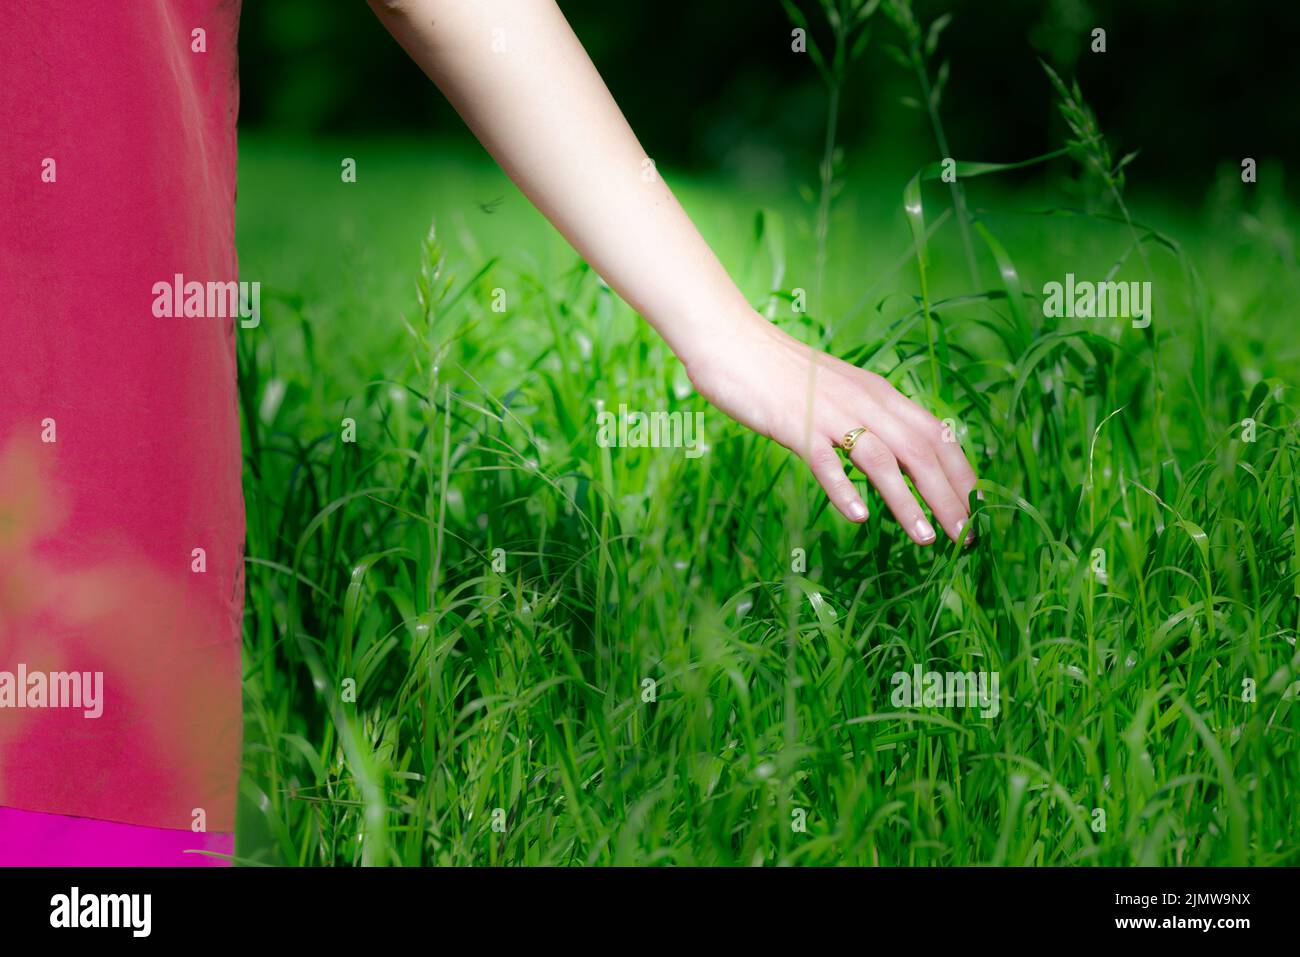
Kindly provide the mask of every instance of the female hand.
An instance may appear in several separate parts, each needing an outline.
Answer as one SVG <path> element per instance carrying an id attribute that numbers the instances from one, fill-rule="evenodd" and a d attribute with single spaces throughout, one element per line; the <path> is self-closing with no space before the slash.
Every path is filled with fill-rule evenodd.
<path id="1" fill-rule="evenodd" d="M 702 396 L 733 419 L 801 455 L 836 508 L 852 522 L 865 522 L 870 512 L 845 473 L 839 451 L 849 430 L 865 427 L 849 455 L 854 465 L 867 476 L 905 532 L 920 545 L 932 543 L 937 535 L 903 476 L 907 475 L 950 540 L 960 540 L 969 517 L 967 501 L 977 479 L 962 450 L 939 419 L 897 391 L 887 380 L 802 343 L 751 311 L 721 335 L 712 335 L 686 356 L 687 373 Z M 967 532 L 967 545 L 973 538 L 973 528 Z"/>

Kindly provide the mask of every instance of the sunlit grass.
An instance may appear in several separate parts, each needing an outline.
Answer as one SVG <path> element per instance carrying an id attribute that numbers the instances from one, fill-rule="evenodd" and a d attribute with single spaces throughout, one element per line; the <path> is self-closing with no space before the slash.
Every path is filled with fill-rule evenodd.
<path id="1" fill-rule="evenodd" d="M 265 285 L 263 326 L 239 333 L 249 538 L 245 666 L 246 754 L 239 852 L 246 860 L 309 864 L 1296 864 L 1296 618 L 1300 588 L 1292 315 L 1298 283 L 1282 205 L 1227 179 L 1205 212 L 1128 201 L 1134 229 L 1111 206 L 1086 210 L 1049 186 L 966 185 L 983 283 L 973 289 L 943 187 L 923 186 L 926 300 L 899 181 L 860 177 L 837 204 L 826 274 L 828 302 L 792 316 L 789 291 L 815 285 L 811 215 L 781 195 L 758 201 L 711 182 L 687 186 L 686 201 L 756 306 L 807 338 L 835 319 L 831 348 L 882 373 L 943 417 L 951 417 L 985 484 L 975 549 L 915 548 L 892 524 L 871 492 L 872 520 L 858 529 L 829 511 L 795 459 L 703 405 L 666 348 L 596 279 L 485 162 L 398 144 L 312 149 L 248 141 L 241 161 L 241 269 Z M 1153 280 L 1157 306 L 1148 331 L 1117 320 L 1045 320 L 1037 297 L 1045 281 L 1106 274 L 1121 258 L 1120 277 Z M 598 447 L 597 402 L 704 411 L 709 453 Z M 922 669 L 999 671 L 1002 713 L 891 705 L 892 674 Z M 338 160 L 358 154 L 358 184 L 339 183 Z M 506 290 L 507 312 L 491 311 L 495 289 Z M 343 442 L 344 418 L 356 420 L 356 443 Z M 1132 246 L 1143 237 L 1150 276 Z"/>

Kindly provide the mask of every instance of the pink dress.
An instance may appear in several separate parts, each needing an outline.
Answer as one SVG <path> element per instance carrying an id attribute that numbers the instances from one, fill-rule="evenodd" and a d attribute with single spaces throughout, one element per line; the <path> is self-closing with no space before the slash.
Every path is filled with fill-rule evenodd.
<path id="1" fill-rule="evenodd" d="M 159 316 L 157 284 L 237 280 L 234 240 L 238 0 L 134 0 L 118 3 L 46 0 L 7 5 L 0 31 L 0 864 L 180 864 L 213 862 L 201 852 L 232 853 L 241 738 L 240 667 L 244 523 L 235 369 L 236 318 L 209 307 L 204 315 Z"/>

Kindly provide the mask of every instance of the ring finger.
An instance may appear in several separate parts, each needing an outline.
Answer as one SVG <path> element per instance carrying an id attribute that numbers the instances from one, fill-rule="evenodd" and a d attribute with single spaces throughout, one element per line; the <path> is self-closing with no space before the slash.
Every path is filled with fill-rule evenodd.
<path id="1" fill-rule="evenodd" d="M 919 544 L 928 545 L 936 539 L 936 533 L 904 480 L 895 457 L 883 440 L 869 430 L 859 435 L 850 453 L 850 457 L 855 466 L 866 475 L 896 519 L 911 538 Z"/>

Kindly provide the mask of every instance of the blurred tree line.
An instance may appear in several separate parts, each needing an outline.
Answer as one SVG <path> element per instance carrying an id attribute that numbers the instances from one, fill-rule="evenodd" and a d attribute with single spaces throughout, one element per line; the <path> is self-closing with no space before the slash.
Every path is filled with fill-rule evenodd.
<path id="1" fill-rule="evenodd" d="M 1190 0 L 916 0 L 916 14 L 923 26 L 945 12 L 954 16 L 939 40 L 938 58 L 951 63 L 940 111 L 956 158 L 996 161 L 1026 158 L 1058 145 L 1060 130 L 1039 56 L 1069 80 L 1075 75 L 1118 154 L 1142 150 L 1129 175 L 1146 184 L 1207 188 L 1219 164 L 1238 165 L 1242 156 L 1293 162 L 1300 151 L 1299 71 L 1293 47 L 1300 34 L 1300 5 L 1291 0 L 1240 0 L 1229 4 Z M 648 150 L 661 163 L 758 175 L 810 176 L 822 149 L 826 95 L 808 55 L 791 51 L 791 23 L 779 0 L 558 0 Z M 402 131 L 469 136 L 455 115 L 360 0 L 244 0 L 241 28 L 242 127 L 310 135 Z M 935 155 L 928 117 L 902 101 L 917 94 L 915 80 L 884 49 L 901 37 L 879 11 L 871 19 L 869 46 L 848 77 L 841 108 L 840 140 L 851 155 L 905 152 L 918 163 Z M 794 0 L 808 18 L 814 40 L 826 50 L 830 34 L 818 0 Z M 1091 52 L 1093 29 L 1106 30 L 1106 53 Z"/>

